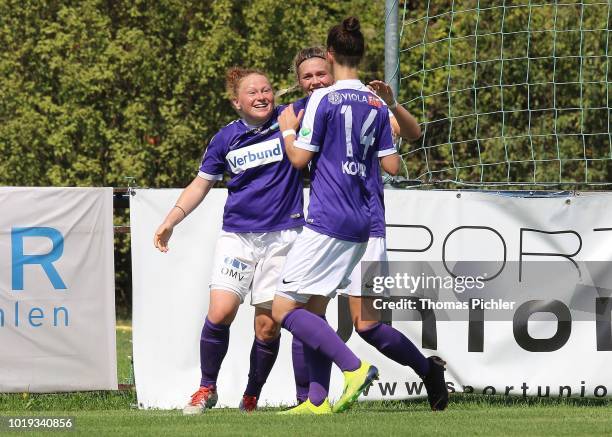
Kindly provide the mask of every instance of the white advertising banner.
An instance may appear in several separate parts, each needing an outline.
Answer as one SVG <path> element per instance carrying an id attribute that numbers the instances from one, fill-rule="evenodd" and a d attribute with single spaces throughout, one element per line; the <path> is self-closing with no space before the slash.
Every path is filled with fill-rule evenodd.
<path id="1" fill-rule="evenodd" d="M 447 379 L 450 392 L 531 396 L 603 397 L 612 389 L 612 337 L 610 317 L 612 306 L 612 281 L 606 267 L 612 259 L 612 193 L 582 193 L 576 196 L 518 197 L 501 193 L 385 190 L 387 241 L 391 266 L 425 265 L 415 277 L 456 278 L 461 261 L 497 262 L 495 270 L 484 274 L 484 281 L 498 286 L 485 288 L 481 309 L 455 287 L 449 295 L 441 285 L 436 304 L 426 309 L 387 305 L 393 326 L 405 333 L 427 355 L 438 355 L 447 361 Z M 153 233 L 180 194 L 180 190 L 137 190 L 131 201 L 134 318 L 133 322 L 134 360 L 138 401 L 142 408 L 182 408 L 199 384 L 199 337 L 208 305 L 208 286 L 215 242 L 220 229 L 226 190 L 214 189 L 199 208 L 175 229 L 168 254 L 159 253 L 153 246 Z M 380 367 L 380 380 L 375 382 L 360 399 L 402 399 L 425 394 L 421 380 L 413 371 L 384 357 L 354 333 L 344 300 L 334 299 L 328 309 L 328 319 L 357 355 Z M 220 406 L 236 407 L 246 386 L 250 351 L 253 335 L 253 308 L 243 304 L 232 327 L 229 350 L 220 372 L 218 384 Z M 291 357 L 291 335 L 283 330 L 280 354 L 261 396 L 260 405 L 293 405 L 295 394 Z M 550 286 L 548 291 L 535 290 L 527 278 L 534 275 L 534 264 Z M 342 376 L 334 367 L 330 392 L 332 398 L 340 396 Z M 552 259 L 565 273 L 552 275 L 546 267 Z M 401 277 L 389 272 L 394 289 L 404 287 Z M 566 287 L 556 288 L 555 279 Z"/>
<path id="2" fill-rule="evenodd" d="M 0 187 L 0 392 L 57 392 L 87 390 L 117 390 L 115 331 L 113 237 L 113 209 L 112 188 L 22 188 Z"/>

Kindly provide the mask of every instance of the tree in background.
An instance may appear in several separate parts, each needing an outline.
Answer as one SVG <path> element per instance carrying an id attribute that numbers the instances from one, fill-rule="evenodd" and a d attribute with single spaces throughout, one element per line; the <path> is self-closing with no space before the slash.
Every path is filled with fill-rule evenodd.
<path id="1" fill-rule="evenodd" d="M 287 87 L 295 82 L 289 67 L 294 54 L 305 46 L 324 43 L 328 29 L 347 15 L 358 14 L 369 43 L 365 70 L 369 78 L 382 78 L 384 50 L 384 2 L 367 0 L 255 1 L 231 0 L 166 0 L 152 1 L 78 0 L 70 1 L 0 0 L 0 136 L 0 184 L 20 186 L 126 186 L 126 176 L 133 177 L 139 187 L 184 187 L 197 173 L 198 165 L 208 141 L 219 128 L 236 118 L 224 94 L 224 72 L 235 64 L 265 69 L 276 87 Z M 120 316 L 129 316 L 131 303 L 129 235 L 117 235 L 115 241 L 117 308 Z M 115 211 L 116 221 L 126 221 L 126 211 Z"/>
<path id="2" fill-rule="evenodd" d="M 426 125 L 423 141 L 404 146 L 409 176 L 414 177 L 433 171 L 435 178 L 479 182 L 610 182 L 612 173 L 612 149 L 608 98 L 609 92 L 609 4 L 592 0 L 581 2 L 548 2 L 476 0 L 421 2 L 411 0 L 409 4 L 401 45 L 401 77 L 400 102 L 408 102 L 407 107 Z"/>
<path id="3" fill-rule="evenodd" d="M 9 185 L 62 186 L 124 186 L 126 176 L 134 177 L 140 187 L 183 187 L 195 174 L 205 146 L 218 129 L 236 117 L 224 95 L 224 72 L 229 66 L 242 65 L 260 68 L 270 73 L 274 86 L 286 86 L 294 81 L 289 69 L 294 52 L 305 46 L 324 43 L 328 28 L 347 15 L 358 12 L 370 44 L 367 68 L 372 76 L 382 77 L 384 2 L 319 0 L 309 2 L 264 0 L 166 1 L 14 1 L 0 0 L 0 44 L 4 48 L 0 57 L 0 183 Z"/>

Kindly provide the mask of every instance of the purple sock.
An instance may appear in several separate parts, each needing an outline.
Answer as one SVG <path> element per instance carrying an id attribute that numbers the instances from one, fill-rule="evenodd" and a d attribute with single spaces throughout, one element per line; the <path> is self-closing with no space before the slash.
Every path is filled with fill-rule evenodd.
<path id="1" fill-rule="evenodd" d="M 250 357 L 250 367 L 247 387 L 244 394 L 250 396 L 255 396 L 259 398 L 261 391 L 274 364 L 278 355 L 280 340 L 280 336 L 270 342 L 266 342 L 255 338 L 252 347 Z"/>
<path id="2" fill-rule="evenodd" d="M 332 361 L 320 352 L 314 350 L 304 344 L 304 354 L 309 371 L 310 379 L 308 398 L 313 404 L 317 406 L 321 405 L 328 396 L 330 381 Z"/>
<path id="3" fill-rule="evenodd" d="M 410 340 L 397 330 L 390 326 L 379 322 L 364 330 L 357 332 L 366 342 L 373 346 L 386 356 L 396 362 L 405 366 L 410 366 L 419 376 L 424 377 L 429 371 L 429 362 Z"/>
<path id="4" fill-rule="evenodd" d="M 343 371 L 351 371 L 357 369 L 361 364 L 359 359 L 346 345 L 338 336 L 328 323 L 316 315 L 302 308 L 298 308 L 289 312 L 283 320 L 282 326 L 303 342 L 305 346 L 309 346 L 314 350 L 319 352 L 331 360 Z"/>
<path id="5" fill-rule="evenodd" d="M 309 398 L 310 380 L 309 374 L 310 375 L 308 363 L 305 358 L 305 352 L 303 344 L 297 337 L 293 337 L 292 346 L 292 358 L 296 388 L 296 396 L 298 403 L 304 402 Z M 321 319 L 326 320 L 325 315 L 318 315 Z M 327 383 L 326 390 L 329 388 L 329 380 Z M 330 371 L 331 373 L 331 362 L 329 362 Z"/>
<path id="6" fill-rule="evenodd" d="M 202 376 L 200 386 L 207 386 L 216 385 L 216 383 L 221 364 L 227 352 L 229 341 L 229 325 L 215 324 L 206 319 L 204 326 L 202 330 L 200 342 L 200 354 L 201 372 Z"/>
<path id="7" fill-rule="evenodd" d="M 292 358 L 294 373 L 296 388 L 296 397 L 299 404 L 306 401 L 308 397 L 309 385 L 309 374 L 308 367 L 305 360 L 305 352 L 303 343 L 295 337 L 293 337 L 292 346 Z"/>

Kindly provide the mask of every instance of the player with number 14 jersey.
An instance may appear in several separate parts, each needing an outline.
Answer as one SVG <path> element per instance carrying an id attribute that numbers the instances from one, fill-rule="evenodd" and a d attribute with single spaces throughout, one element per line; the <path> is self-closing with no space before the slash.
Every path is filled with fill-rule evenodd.
<path id="1" fill-rule="evenodd" d="M 378 164 L 378 159 L 372 159 L 396 153 L 391 135 L 388 111 L 381 101 L 359 79 L 340 80 L 330 87 L 314 91 L 308 102 L 298 137 L 294 146 L 316 153 L 311 165 L 312 182 L 307 222 L 307 227 L 315 231 L 338 239 L 355 242 L 368 242 L 371 221 L 369 203 L 369 194 L 365 180 L 373 173 L 379 173 L 372 167 Z"/>

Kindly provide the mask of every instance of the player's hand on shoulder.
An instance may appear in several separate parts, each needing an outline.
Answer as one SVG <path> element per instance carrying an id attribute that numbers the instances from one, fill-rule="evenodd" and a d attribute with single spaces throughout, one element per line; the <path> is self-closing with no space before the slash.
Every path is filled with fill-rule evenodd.
<path id="1" fill-rule="evenodd" d="M 297 130 L 302 120 L 304 111 L 300 110 L 296 116 L 292 104 L 291 104 L 283 110 L 278 119 L 280 132 L 284 132 L 285 130 L 292 129 Z"/>
<path id="2" fill-rule="evenodd" d="M 164 253 L 169 251 L 169 247 L 168 246 L 168 242 L 173 232 L 173 227 L 165 222 L 159 226 L 154 235 L 154 245 L 159 251 Z"/>
<path id="3" fill-rule="evenodd" d="M 386 83 L 382 81 L 378 80 L 374 80 L 368 84 L 369 88 L 377 95 L 388 105 L 393 105 L 394 101 L 393 91 L 390 86 Z"/>

